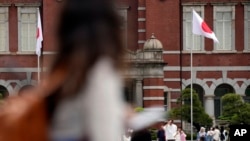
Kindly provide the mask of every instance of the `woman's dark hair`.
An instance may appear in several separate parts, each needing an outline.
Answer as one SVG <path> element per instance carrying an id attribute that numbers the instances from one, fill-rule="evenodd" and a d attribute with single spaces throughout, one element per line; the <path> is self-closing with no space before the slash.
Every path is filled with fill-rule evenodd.
<path id="1" fill-rule="evenodd" d="M 88 72 L 96 62 L 99 59 L 106 56 L 110 58 L 114 61 L 114 67 L 118 69 L 121 62 L 123 49 L 121 40 L 120 35 L 121 25 L 120 18 L 117 14 L 114 4 L 113 0 L 66 0 L 62 9 L 59 22 L 57 33 L 58 45 L 59 45 L 58 52 L 52 65 L 49 75 L 49 80 L 54 81 L 51 87 L 51 93 L 48 100 L 50 104 L 50 108 L 55 107 L 58 100 L 67 97 L 71 97 L 77 94 L 84 85 L 86 78 Z"/>

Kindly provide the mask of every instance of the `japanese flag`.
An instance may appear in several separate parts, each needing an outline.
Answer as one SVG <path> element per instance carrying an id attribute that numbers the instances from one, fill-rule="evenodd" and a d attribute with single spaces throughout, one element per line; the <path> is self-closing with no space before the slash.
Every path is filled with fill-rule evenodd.
<path id="1" fill-rule="evenodd" d="M 193 34 L 201 35 L 214 40 L 214 42 L 219 43 L 219 42 L 213 31 L 212 31 L 204 21 L 197 13 L 194 9 L 193 11 L 192 30 Z"/>
<path id="2" fill-rule="evenodd" d="M 37 26 L 36 41 L 36 53 L 39 57 L 41 55 L 41 51 L 43 38 L 42 30 L 41 21 L 40 12 L 38 8 L 37 9 Z"/>

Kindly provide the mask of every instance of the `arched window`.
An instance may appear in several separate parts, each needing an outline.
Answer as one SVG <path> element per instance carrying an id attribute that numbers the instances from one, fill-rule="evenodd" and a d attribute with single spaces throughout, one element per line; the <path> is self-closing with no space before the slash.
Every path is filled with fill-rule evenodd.
<path id="1" fill-rule="evenodd" d="M 0 85 L 0 99 L 1 99 L 5 98 L 9 96 L 9 92 L 8 91 L 4 86 Z"/>
<path id="2" fill-rule="evenodd" d="M 222 84 L 217 87 L 216 88 L 214 93 L 215 95 L 214 104 L 215 118 L 218 118 L 221 114 L 222 110 L 222 106 L 221 97 L 225 95 L 226 94 L 231 93 L 235 93 L 235 91 L 233 87 L 227 84 Z"/>
<path id="3" fill-rule="evenodd" d="M 18 94 L 20 95 L 25 94 L 25 91 L 28 90 L 33 89 L 35 87 L 31 85 L 27 85 L 23 86 L 19 91 Z"/>
<path id="4" fill-rule="evenodd" d="M 200 100 L 202 104 L 203 107 L 204 105 L 204 93 L 205 93 L 203 88 L 199 85 L 197 84 L 193 84 L 193 90 L 195 90 L 198 95 Z M 188 85 L 187 88 L 191 88 L 191 85 Z"/>
<path id="5" fill-rule="evenodd" d="M 245 93 L 245 97 L 244 98 L 245 102 L 246 102 L 250 103 L 250 85 L 246 88 Z"/>

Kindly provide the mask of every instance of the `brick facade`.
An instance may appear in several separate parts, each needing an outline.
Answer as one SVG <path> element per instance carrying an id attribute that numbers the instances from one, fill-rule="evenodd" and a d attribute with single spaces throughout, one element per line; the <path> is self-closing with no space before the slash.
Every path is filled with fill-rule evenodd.
<path id="1" fill-rule="evenodd" d="M 138 106 L 142 106 L 147 107 L 156 104 L 163 105 L 168 104 L 170 109 L 176 105 L 176 99 L 180 96 L 180 92 L 191 84 L 190 79 L 190 52 L 183 49 L 183 34 L 182 7 L 189 6 L 203 6 L 204 12 L 204 19 L 209 26 L 214 30 L 214 6 L 221 5 L 233 4 L 235 9 L 235 15 L 233 31 L 235 32 L 233 50 L 223 52 L 214 50 L 214 42 L 210 39 L 204 38 L 204 51 L 193 51 L 193 83 L 200 86 L 203 90 L 203 97 L 216 96 L 215 91 L 221 84 L 225 84 L 233 88 L 235 93 L 245 96 L 246 89 L 249 89 L 250 81 L 249 67 L 250 63 L 250 50 L 246 51 L 244 46 L 245 39 L 244 7 L 247 1 L 235 0 L 232 4 L 231 0 L 216 1 L 184 0 L 119 0 L 119 4 L 118 9 L 125 9 L 127 13 L 126 25 L 127 23 L 127 49 L 133 53 L 129 54 L 140 60 L 140 55 L 146 41 L 151 38 L 152 34 L 162 43 L 162 58 L 163 62 L 157 63 L 139 65 L 135 63 L 132 65 L 133 71 L 125 77 L 132 83 L 128 86 L 130 98 L 132 96 L 132 102 L 137 102 Z M 41 60 L 43 68 L 47 68 L 51 61 L 56 50 L 56 43 L 55 32 L 59 11 L 63 3 L 56 0 L 0 0 L 0 4 L 7 4 L 9 8 L 9 53 L 1 53 L 0 60 L 0 85 L 6 87 L 9 92 L 16 90 L 18 91 L 23 86 L 37 83 L 37 57 L 35 53 L 31 54 L 17 54 L 18 48 L 18 30 L 17 7 L 16 3 L 39 3 L 41 8 L 44 39 L 43 44 L 43 54 Z M 214 118 L 214 108 L 213 101 L 208 101 L 204 98 L 204 107 L 210 116 Z M 164 92 L 170 94 L 171 99 L 166 104 Z M 153 51 L 155 54 L 158 50 Z M 135 61 L 129 60 L 133 63 Z"/>

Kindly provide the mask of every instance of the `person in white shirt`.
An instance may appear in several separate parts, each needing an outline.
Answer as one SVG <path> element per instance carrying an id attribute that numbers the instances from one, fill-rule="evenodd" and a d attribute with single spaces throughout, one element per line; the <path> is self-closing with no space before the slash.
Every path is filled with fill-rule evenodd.
<path id="1" fill-rule="evenodd" d="M 211 126 L 210 130 L 207 131 L 207 141 L 213 141 L 213 137 L 214 133 L 213 128 Z"/>
<path id="2" fill-rule="evenodd" d="M 170 119 L 164 127 L 166 139 L 166 141 L 175 141 L 175 137 L 174 137 L 176 134 L 177 130 L 177 126 L 174 124 L 172 119 Z"/>
<path id="3" fill-rule="evenodd" d="M 219 126 L 215 126 L 215 128 L 213 138 L 214 141 L 220 141 L 220 135 L 221 133 L 218 127 Z"/>

